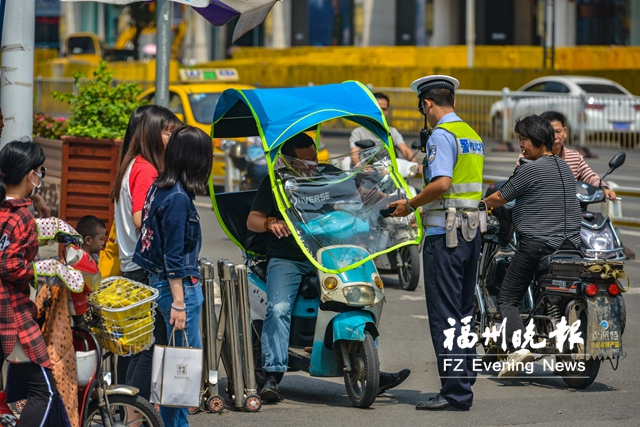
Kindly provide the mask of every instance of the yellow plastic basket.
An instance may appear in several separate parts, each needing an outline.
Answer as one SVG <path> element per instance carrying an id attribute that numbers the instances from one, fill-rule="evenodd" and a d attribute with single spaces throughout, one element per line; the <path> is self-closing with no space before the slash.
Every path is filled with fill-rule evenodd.
<path id="1" fill-rule="evenodd" d="M 100 322 L 91 328 L 103 348 L 113 353 L 123 356 L 129 356 L 140 352 L 150 347 L 153 343 L 153 336 L 157 290 L 143 284 L 121 277 L 110 277 L 103 280 L 98 290 L 89 295 L 89 300 L 92 307 L 92 311 L 98 315 Z"/>

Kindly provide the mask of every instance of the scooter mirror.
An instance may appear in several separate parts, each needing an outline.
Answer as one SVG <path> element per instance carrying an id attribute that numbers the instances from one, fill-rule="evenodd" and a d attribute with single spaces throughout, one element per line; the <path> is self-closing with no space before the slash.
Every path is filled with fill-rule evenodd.
<path id="1" fill-rule="evenodd" d="M 619 152 L 613 156 L 609 163 L 609 170 L 601 177 L 600 182 L 607 176 L 613 172 L 616 169 L 623 165 L 625 161 L 626 157 L 626 153 L 624 152 Z"/>
<path id="2" fill-rule="evenodd" d="M 613 156 L 609 163 L 609 166 L 610 170 L 606 173 L 609 173 L 623 165 L 626 159 L 626 153 L 624 152 L 619 152 Z"/>
<path id="3" fill-rule="evenodd" d="M 364 149 L 368 149 L 374 147 L 376 144 L 376 142 L 372 140 L 362 140 L 355 142 L 355 144 L 358 148 Z"/>
<path id="4" fill-rule="evenodd" d="M 421 148 L 421 142 L 418 140 L 414 140 L 411 145 L 411 147 L 413 150 L 417 150 Z"/>

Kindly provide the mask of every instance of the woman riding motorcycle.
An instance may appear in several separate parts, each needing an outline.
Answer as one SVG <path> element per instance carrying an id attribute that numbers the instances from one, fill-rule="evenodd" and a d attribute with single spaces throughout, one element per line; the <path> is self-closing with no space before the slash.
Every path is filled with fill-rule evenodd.
<path id="1" fill-rule="evenodd" d="M 575 195 L 575 179 L 571 170 L 565 161 L 551 152 L 554 142 L 554 131 L 548 121 L 536 115 L 530 115 L 516 123 L 515 132 L 519 135 L 520 147 L 525 158 L 532 161 L 517 167 L 510 179 L 497 191 L 484 200 L 488 208 L 501 206 L 515 199 L 512 217 L 515 228 L 520 236 L 519 245 L 501 286 L 498 301 L 499 308 L 505 329 L 509 355 L 508 362 L 499 374 L 500 379 L 515 375 L 520 371 L 516 368 L 534 360 L 534 357 L 528 349 L 524 348 L 518 350 L 513 341 L 514 333 L 519 333 L 521 338 L 524 326 L 519 314 L 518 307 L 534 275 L 537 266 L 541 259 L 559 249 L 575 249 L 580 247 L 580 232 L 581 216 L 580 207 Z"/>

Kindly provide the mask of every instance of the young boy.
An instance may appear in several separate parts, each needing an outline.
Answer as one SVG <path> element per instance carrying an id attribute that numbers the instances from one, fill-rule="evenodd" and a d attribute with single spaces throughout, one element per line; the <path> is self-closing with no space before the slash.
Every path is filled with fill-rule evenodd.
<path id="1" fill-rule="evenodd" d="M 83 238 L 82 248 L 94 258 L 97 263 L 100 251 L 105 248 L 106 226 L 102 220 L 92 215 L 88 215 L 83 217 L 78 221 L 76 229 Z"/>

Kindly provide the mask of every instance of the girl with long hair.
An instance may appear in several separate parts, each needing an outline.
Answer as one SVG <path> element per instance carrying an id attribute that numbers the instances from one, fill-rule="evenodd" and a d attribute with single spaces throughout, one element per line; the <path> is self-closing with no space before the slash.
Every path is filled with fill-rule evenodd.
<path id="1" fill-rule="evenodd" d="M 175 345 L 181 346 L 185 335 L 190 347 L 202 348 L 202 340 L 199 326 L 201 305 L 203 301 L 201 277 L 198 267 L 198 260 L 202 239 L 199 216 L 194 203 L 196 194 L 205 194 L 207 182 L 211 173 L 213 156 L 211 138 L 201 130 L 191 126 L 185 126 L 174 131 L 167 145 L 164 170 L 150 189 L 145 202 L 140 240 L 137 245 L 133 261 L 150 272 L 149 284 L 159 290 L 157 309 L 166 321 L 168 339 L 173 330 L 185 332 L 175 334 Z M 187 408 L 163 407 L 160 412 L 166 427 L 184 427 L 189 425 Z"/>
<path id="2" fill-rule="evenodd" d="M 111 197 L 115 204 L 116 241 L 119 253 L 121 273 L 123 277 L 146 284 L 148 283 L 148 273 L 132 261 L 135 246 L 139 238 L 142 219 L 142 210 L 147 192 L 158 175 L 164 168 L 164 160 L 165 148 L 171 133 L 181 125 L 179 119 L 169 110 L 163 107 L 152 105 L 143 109 L 137 127 L 133 132 L 128 149 L 124 154 L 116 178 Z M 124 383 L 138 388 L 142 397 L 149 399 L 150 395 L 152 348 L 130 357 Z M 154 333 L 158 344 L 166 343 L 164 328 L 164 321 L 158 313 Z"/>

